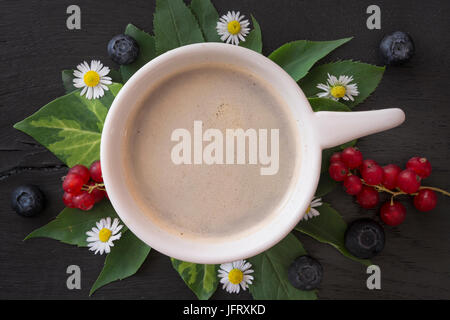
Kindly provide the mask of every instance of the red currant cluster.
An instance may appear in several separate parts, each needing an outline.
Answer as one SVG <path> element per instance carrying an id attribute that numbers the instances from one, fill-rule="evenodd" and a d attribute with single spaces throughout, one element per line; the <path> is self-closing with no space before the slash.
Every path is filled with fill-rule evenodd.
<path id="1" fill-rule="evenodd" d="M 87 211 L 93 208 L 94 204 L 102 200 L 107 194 L 103 182 L 100 161 L 96 161 L 91 164 L 89 170 L 86 166 L 79 164 L 69 169 L 68 174 L 63 179 L 62 185 L 64 192 L 63 197 L 63 201 L 66 206 L 70 208 L 76 208 Z"/>
<path id="2" fill-rule="evenodd" d="M 364 160 L 361 152 L 357 148 L 349 147 L 340 152 L 333 154 L 330 160 L 329 173 L 332 179 L 343 183 L 344 188 L 347 193 L 351 195 L 355 195 L 357 201 L 360 206 L 367 209 L 374 208 L 379 202 L 379 192 L 386 192 L 391 194 L 391 199 L 382 205 L 380 212 L 380 216 L 383 222 L 391 226 L 396 226 L 402 223 L 406 215 L 406 208 L 399 202 L 394 200 L 395 196 L 408 194 L 414 196 L 413 204 L 420 211 L 426 212 L 434 209 L 437 203 L 437 198 L 435 190 L 449 196 L 449 193 L 440 189 L 432 187 L 421 186 L 421 181 L 429 176 L 431 172 L 431 164 L 426 158 L 414 157 L 409 160 L 406 165 L 406 169 L 402 170 L 398 165 L 391 164 L 381 167 L 376 161 L 369 159 Z"/>

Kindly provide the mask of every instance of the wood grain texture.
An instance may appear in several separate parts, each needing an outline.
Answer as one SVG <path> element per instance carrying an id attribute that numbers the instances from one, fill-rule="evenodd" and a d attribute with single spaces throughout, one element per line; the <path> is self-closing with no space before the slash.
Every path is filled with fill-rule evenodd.
<path id="1" fill-rule="evenodd" d="M 76 1 L 82 12 L 82 30 L 66 30 L 66 8 L 72 1 L 5 1 L 0 1 L 0 115 L 0 298 L 55 299 L 85 299 L 102 266 L 104 258 L 92 255 L 88 251 L 46 239 L 22 240 L 28 233 L 52 219 L 62 209 L 60 179 L 67 169 L 49 152 L 24 134 L 12 128 L 13 124 L 34 112 L 52 99 L 63 94 L 59 71 L 72 68 L 82 60 L 96 58 L 113 66 L 106 53 L 106 44 L 113 35 L 121 33 L 129 21 L 151 33 L 155 1 L 144 0 L 129 2 L 114 0 Z M 450 92 L 447 88 L 450 81 L 448 52 L 450 52 L 449 27 L 450 1 L 375 1 L 382 9 L 382 29 L 373 31 L 366 29 L 366 9 L 373 1 L 348 0 L 344 1 L 244 0 L 215 0 L 214 4 L 221 15 L 228 10 L 239 10 L 248 16 L 252 13 L 261 25 L 265 55 L 286 42 L 299 39 L 328 40 L 354 36 L 351 42 L 338 49 L 323 61 L 351 59 L 380 64 L 377 47 L 384 34 L 398 30 L 408 31 L 415 41 L 417 52 L 411 63 L 400 67 L 388 68 L 378 89 L 356 110 L 367 110 L 401 106 L 406 113 L 408 119 L 400 128 L 358 140 L 363 154 L 383 164 L 391 162 L 403 164 L 413 155 L 425 155 L 433 164 L 433 173 L 426 183 L 449 190 L 449 112 Z M 365 267 L 345 258 L 332 248 L 305 236 L 298 235 L 306 250 L 322 262 L 325 273 L 319 296 L 323 299 L 450 299 L 450 227 L 449 200 L 439 196 L 439 203 L 435 211 L 425 214 L 416 212 L 408 200 L 404 201 L 408 211 L 406 223 L 396 228 L 386 228 L 387 244 L 381 255 L 373 260 L 382 270 L 382 291 L 367 291 Z M 172 267 L 168 258 L 153 250 L 136 276 L 107 286 L 95 293 L 92 299 L 191 299 L 195 298 Z M 23 183 L 34 183 L 42 188 L 48 199 L 46 210 L 39 217 L 28 219 L 20 217 L 10 210 L 9 197 L 13 188 Z M 358 217 L 376 215 L 376 210 L 362 210 L 340 188 L 325 197 L 348 221 Z M 66 267 L 71 264 L 80 265 L 82 272 L 82 289 L 69 291 L 66 287 Z M 250 299 L 250 294 L 229 295 L 219 288 L 213 299 Z"/>

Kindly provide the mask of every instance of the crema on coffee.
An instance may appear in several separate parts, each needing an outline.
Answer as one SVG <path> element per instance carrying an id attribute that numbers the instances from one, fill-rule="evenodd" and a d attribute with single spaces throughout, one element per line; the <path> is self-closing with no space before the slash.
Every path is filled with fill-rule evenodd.
<path id="1" fill-rule="evenodd" d="M 286 202 L 288 193 L 298 175 L 299 151 L 296 125 L 288 106 L 270 84 L 248 71 L 221 64 L 200 64 L 170 75 L 149 88 L 136 110 L 130 114 L 123 144 L 123 158 L 127 189 L 145 214 L 163 229 L 185 237 L 217 238 L 238 237 L 263 224 L 275 214 Z M 228 140 L 232 135 L 226 135 L 231 132 L 247 133 L 239 144 L 236 134 L 232 151 Z M 270 174 L 260 174 L 265 167 Z M 267 146 L 263 144 L 265 131 Z M 243 154 L 238 151 L 244 145 Z M 216 143 L 213 149 L 210 143 Z"/>

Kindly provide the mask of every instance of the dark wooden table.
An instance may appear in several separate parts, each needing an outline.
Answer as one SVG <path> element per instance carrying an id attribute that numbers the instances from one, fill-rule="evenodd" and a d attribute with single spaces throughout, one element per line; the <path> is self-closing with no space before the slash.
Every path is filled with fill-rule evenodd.
<path id="1" fill-rule="evenodd" d="M 52 154 L 29 137 L 13 128 L 13 124 L 36 111 L 45 104 L 64 93 L 60 78 L 60 70 L 72 68 L 85 59 L 96 58 L 114 67 L 106 53 L 106 44 L 112 36 L 122 32 L 127 23 L 131 22 L 151 33 L 155 1 L 84 1 L 34 1 L 0 0 L 0 281 L 0 298 L 63 299 L 87 298 L 89 289 L 102 268 L 104 257 L 95 256 L 88 251 L 47 239 L 21 240 L 31 231 L 43 225 L 57 215 L 62 208 L 60 178 L 68 170 Z M 403 165 L 412 155 L 426 156 L 433 164 L 433 173 L 426 183 L 449 190 L 449 155 L 450 50 L 449 31 L 450 2 L 433 0 L 424 1 L 371 1 L 349 0 L 345 1 L 245 0 L 213 1 L 221 14 L 229 10 L 238 10 L 247 15 L 253 13 L 262 27 L 265 55 L 288 41 L 299 39 L 326 40 L 354 36 L 353 40 L 325 59 L 353 59 L 380 65 L 377 47 L 384 34 L 398 30 L 408 31 L 415 41 L 417 52 L 413 60 L 405 66 L 388 68 L 378 89 L 357 110 L 402 107 L 408 118 L 402 126 L 393 130 L 361 139 L 359 145 L 364 155 L 384 164 L 392 162 Z M 409 201 L 404 201 L 408 212 L 405 223 L 396 228 L 386 228 L 387 244 L 381 255 L 372 260 L 381 267 L 382 289 L 371 291 L 366 288 L 366 271 L 364 267 L 345 258 L 330 246 L 321 244 L 306 236 L 299 236 L 307 250 L 322 262 L 325 272 L 319 295 L 323 299 L 413 299 L 450 298 L 450 224 L 449 199 L 440 196 L 436 210 L 426 214 L 416 212 Z M 135 276 L 100 289 L 92 299 L 187 299 L 195 297 L 173 269 L 168 258 L 152 250 L 147 260 Z M 12 188 L 25 183 L 32 183 L 40 186 L 48 198 L 48 206 L 40 216 L 29 219 L 18 216 L 10 208 L 9 199 Z M 358 217 L 375 216 L 377 211 L 361 210 L 339 187 L 325 198 L 349 221 Z M 82 29 L 73 31 L 66 29 L 66 7 L 75 3 L 82 8 Z M 80 265 L 82 272 L 82 289 L 69 291 L 66 287 L 66 267 L 71 264 Z M 382 30 L 368 30 L 366 26 L 366 8 L 374 3 L 381 7 Z M 228 295 L 219 287 L 213 299 L 251 298 L 250 294 Z"/>

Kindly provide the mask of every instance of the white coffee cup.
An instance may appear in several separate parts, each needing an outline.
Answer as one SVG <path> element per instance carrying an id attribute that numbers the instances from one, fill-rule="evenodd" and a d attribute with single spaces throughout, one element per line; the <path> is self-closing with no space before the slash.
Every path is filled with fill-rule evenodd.
<path id="1" fill-rule="evenodd" d="M 110 109 L 104 125 L 101 141 L 101 160 L 103 177 L 110 201 L 120 218 L 135 235 L 151 247 L 169 256 L 185 261 L 208 264 L 216 264 L 247 258 L 258 254 L 270 248 L 286 236 L 296 225 L 305 213 L 316 190 L 320 175 L 322 149 L 333 147 L 357 138 L 392 128 L 401 124 L 405 118 L 403 111 L 397 108 L 362 112 L 313 112 L 306 97 L 298 85 L 283 69 L 266 57 L 249 49 L 220 43 L 200 43 L 174 49 L 152 60 L 132 76 L 119 92 Z M 181 237 L 162 229 L 149 218 L 134 201 L 125 184 L 121 144 L 127 128 L 127 118 L 151 86 L 166 76 L 186 67 L 206 62 L 213 62 L 230 64 L 247 69 L 268 82 L 288 104 L 297 123 L 297 133 L 300 137 L 300 172 L 295 184 L 288 192 L 288 199 L 284 207 L 270 220 L 260 228 L 243 237 L 234 240 L 214 241 L 198 238 L 192 239 Z"/>

